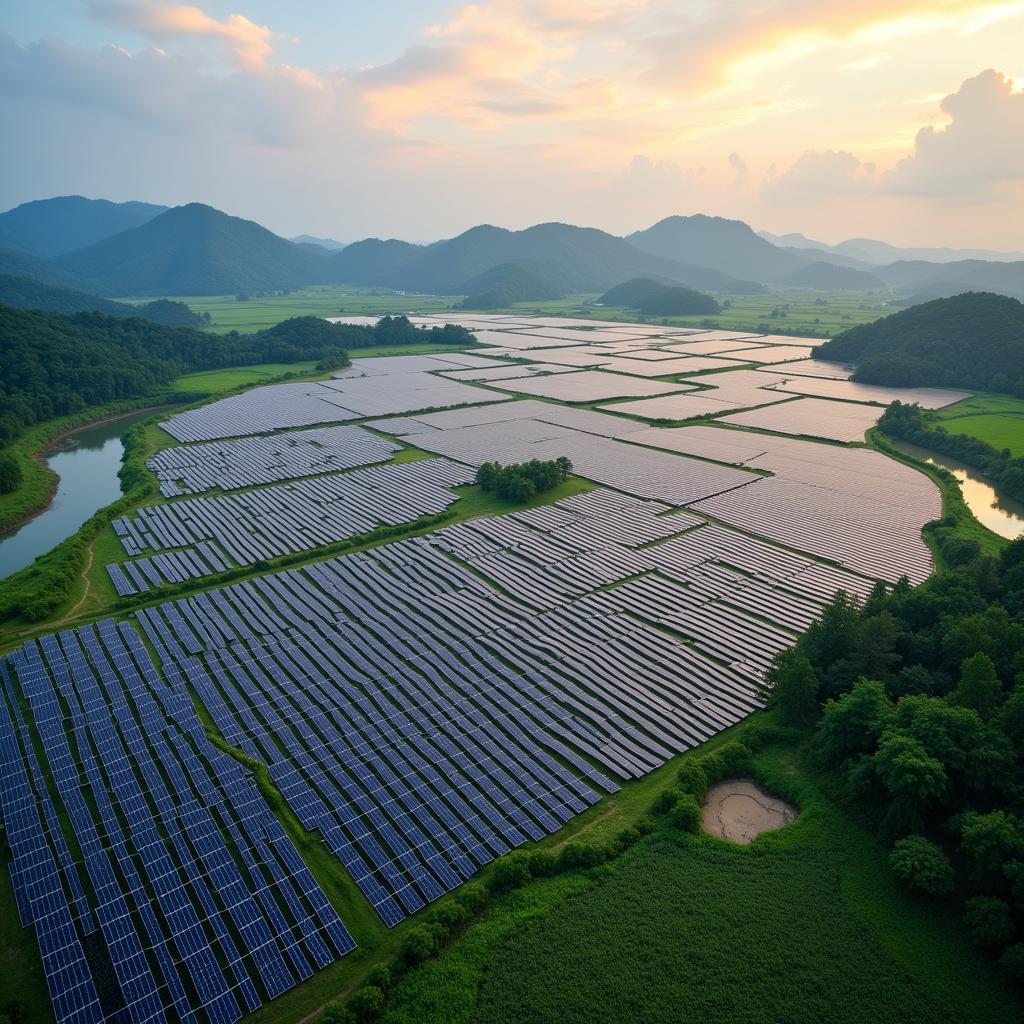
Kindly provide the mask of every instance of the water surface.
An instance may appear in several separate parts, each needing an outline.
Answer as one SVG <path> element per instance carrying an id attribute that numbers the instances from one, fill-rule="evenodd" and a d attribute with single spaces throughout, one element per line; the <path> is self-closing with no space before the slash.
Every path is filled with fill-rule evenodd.
<path id="1" fill-rule="evenodd" d="M 965 501 L 978 521 L 1001 536 L 1013 539 L 1024 535 L 1024 504 L 999 494 L 990 482 L 975 469 L 947 455 L 938 453 L 907 442 L 891 441 L 896 448 L 923 461 L 949 470 L 958 480 Z"/>
<path id="2" fill-rule="evenodd" d="M 46 463 L 60 478 L 52 503 L 42 512 L 15 531 L 0 538 L 0 579 L 24 567 L 74 533 L 98 510 L 122 496 L 118 477 L 123 451 L 122 437 L 133 424 L 153 414 L 151 408 L 80 429 L 60 439 L 45 455 Z"/>

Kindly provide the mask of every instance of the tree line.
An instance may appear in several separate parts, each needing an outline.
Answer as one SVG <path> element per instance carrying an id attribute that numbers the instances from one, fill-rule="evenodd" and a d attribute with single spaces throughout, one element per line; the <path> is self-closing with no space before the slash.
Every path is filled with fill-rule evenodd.
<path id="1" fill-rule="evenodd" d="M 788 723 L 809 727 L 817 754 L 836 770 L 850 802 L 891 846 L 890 867 L 897 877 L 924 897 L 955 900 L 972 941 L 991 952 L 1018 980 L 1024 980 L 1024 537 L 1007 546 L 999 558 L 985 554 L 912 590 L 905 578 L 890 591 L 880 583 L 862 605 L 840 592 L 793 648 L 777 656 L 767 676 L 765 696 Z"/>
<path id="2" fill-rule="evenodd" d="M 0 306 L 0 446 L 10 442 L 29 425 L 113 401 L 147 396 L 184 373 L 240 365 L 325 359 L 330 369 L 347 363 L 346 351 L 374 346 L 428 343 L 463 347 L 472 341 L 472 334 L 458 326 L 419 328 L 404 317 L 384 317 L 373 327 L 333 324 L 316 317 L 298 317 L 253 334 L 215 334 L 186 327 L 167 327 L 139 318 L 114 317 L 93 311 L 65 315 Z"/>
<path id="3" fill-rule="evenodd" d="M 1024 501 L 1024 457 L 1014 457 L 1008 449 L 998 450 L 983 440 L 968 435 L 949 433 L 935 414 L 923 410 L 918 406 L 896 401 L 889 406 L 879 421 L 878 428 L 888 435 L 932 450 L 950 455 L 963 462 L 976 468 L 993 481 L 1005 495 L 1019 501 Z"/>

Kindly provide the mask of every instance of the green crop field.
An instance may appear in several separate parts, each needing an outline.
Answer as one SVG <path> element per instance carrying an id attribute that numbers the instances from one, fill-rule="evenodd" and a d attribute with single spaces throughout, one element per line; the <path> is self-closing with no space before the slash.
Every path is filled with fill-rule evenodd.
<path id="1" fill-rule="evenodd" d="M 701 315 L 666 318 L 655 321 L 690 326 L 714 326 L 726 329 L 826 337 L 856 324 L 869 322 L 895 311 L 883 292 L 827 292 L 787 290 L 757 295 L 715 295 L 724 311 L 712 317 Z M 448 312 L 460 305 L 460 296 L 404 295 L 343 286 L 314 286 L 280 295 L 252 296 L 241 302 L 234 296 L 174 296 L 199 313 L 210 313 L 214 331 L 255 332 L 295 316 L 359 315 Z M 493 312 L 582 317 L 638 322 L 636 311 L 596 305 L 597 294 L 574 294 L 554 301 L 523 303 Z M 137 302 L 150 301 L 141 297 L 120 301 Z"/>
<path id="2" fill-rule="evenodd" d="M 912 899 L 891 877 L 883 847 L 830 803 L 812 769 L 792 750 L 778 745 L 758 756 L 755 773 L 767 787 L 800 807 L 798 822 L 743 847 L 704 835 L 695 837 L 664 827 L 608 867 L 534 883 L 500 900 L 485 918 L 437 959 L 413 970 L 395 989 L 382 1020 L 389 1024 L 609 1024 L 620 1022 L 785 1021 L 789 1024 L 878 1021 L 882 1024 L 993 1024 L 1020 1020 L 1021 1006 L 992 967 L 960 934 L 954 908 Z"/>
<path id="3" fill-rule="evenodd" d="M 234 296 L 174 296 L 174 300 L 184 302 L 197 313 L 209 313 L 212 319 L 212 329 L 219 332 L 233 330 L 249 333 L 264 329 L 289 318 L 308 315 L 327 316 L 347 314 L 358 315 L 379 313 L 438 312 L 449 310 L 459 299 L 451 297 L 404 295 L 338 286 L 312 286 L 285 294 L 265 296 L 254 295 L 242 302 Z M 145 303 L 151 299 L 139 297 L 120 301 Z"/>
<path id="4" fill-rule="evenodd" d="M 316 366 L 316 362 L 308 361 L 288 364 L 280 363 L 233 367 L 216 370 L 196 372 L 176 378 L 171 385 L 172 390 L 179 392 L 205 392 L 212 395 L 234 390 L 238 387 L 268 383 L 287 374 L 296 375 L 310 373 Z"/>
<path id="5" fill-rule="evenodd" d="M 1024 456 L 1024 401 L 1009 396 L 984 394 L 976 396 L 945 409 L 939 414 L 946 429 L 951 433 L 960 433 L 976 437 L 999 450 L 1008 448 L 1014 456 Z"/>

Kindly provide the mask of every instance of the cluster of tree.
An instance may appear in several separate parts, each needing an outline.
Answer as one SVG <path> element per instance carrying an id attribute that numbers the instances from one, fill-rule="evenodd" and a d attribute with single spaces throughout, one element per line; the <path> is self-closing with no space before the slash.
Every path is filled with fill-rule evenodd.
<path id="1" fill-rule="evenodd" d="M 880 584 L 861 606 L 839 593 L 794 648 L 778 656 L 768 675 L 768 699 L 789 723 L 812 725 L 821 755 L 841 773 L 852 799 L 893 846 L 890 863 L 895 874 L 916 890 L 933 897 L 956 897 L 961 903 L 965 928 L 977 945 L 992 949 L 1009 971 L 1024 980 L 1024 538 L 1009 545 L 998 558 L 983 555 L 912 590 L 904 579 L 890 591 Z"/>
<path id="2" fill-rule="evenodd" d="M 165 327 L 143 319 L 116 317 L 88 311 L 69 316 L 0 306 L 0 445 L 9 442 L 27 425 L 116 400 L 146 396 L 179 375 L 197 370 L 271 362 L 286 363 L 314 359 L 337 364 L 339 352 L 379 345 L 419 343 L 466 345 L 473 337 L 463 328 L 455 326 L 417 328 L 405 317 L 385 317 L 374 328 L 330 323 L 317 317 L 297 317 L 255 334 L 210 334 L 186 327 Z"/>
<path id="3" fill-rule="evenodd" d="M 1005 495 L 1019 501 L 1024 501 L 1024 457 L 1014 457 L 1008 449 L 998 450 L 980 439 L 964 434 L 949 433 L 934 413 L 924 411 L 918 405 L 904 404 L 897 401 L 890 405 L 879 421 L 878 427 L 886 434 L 932 450 L 947 454 L 978 469 L 993 481 Z"/>
<path id="4" fill-rule="evenodd" d="M 477 469 L 476 482 L 485 492 L 493 492 L 503 499 L 519 502 L 528 500 L 535 495 L 550 490 L 566 480 L 572 471 L 572 463 L 567 457 L 560 457 L 554 460 L 544 461 L 534 459 L 526 463 L 512 464 L 504 467 L 495 462 L 484 463 Z"/>
<path id="5" fill-rule="evenodd" d="M 975 388 L 1024 396 L 1024 304 L 1014 298 L 985 292 L 971 292 L 923 303 L 871 323 L 850 328 L 815 349 L 817 358 L 857 363 L 854 380 L 893 386 L 942 386 Z"/>

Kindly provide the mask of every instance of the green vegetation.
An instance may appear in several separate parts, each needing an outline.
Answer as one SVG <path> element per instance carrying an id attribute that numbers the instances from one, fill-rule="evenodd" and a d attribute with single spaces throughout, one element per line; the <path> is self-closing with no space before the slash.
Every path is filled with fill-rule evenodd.
<path id="1" fill-rule="evenodd" d="M 829 795 L 835 782 L 789 734 L 761 715 L 732 731 L 742 739 L 709 744 L 679 761 L 675 785 L 663 790 L 653 804 L 660 823 L 646 840 L 637 835 L 617 858 L 537 880 L 528 866 L 546 845 L 513 855 L 503 874 L 529 884 L 492 898 L 480 921 L 436 958 L 414 968 L 392 988 L 381 1019 L 389 1024 L 497 1024 L 510 1021 L 557 1022 L 779 1020 L 817 1022 L 823 1019 L 964 1022 L 1014 1021 L 1021 1008 L 982 956 L 971 949 L 950 912 L 904 893 L 890 872 L 885 848 L 847 816 Z M 749 771 L 766 788 L 798 805 L 801 816 L 783 831 L 764 833 L 748 848 L 691 832 L 692 815 L 677 813 L 694 802 L 693 788 L 736 771 Z M 660 773 L 663 788 L 672 776 Z"/>
<path id="2" fill-rule="evenodd" d="M 978 438 L 1000 451 L 1007 448 L 1014 457 L 1024 456 L 1024 400 L 998 395 L 976 395 L 938 412 L 938 418 L 950 433 L 965 434 Z"/>
<path id="3" fill-rule="evenodd" d="M 603 305 L 621 306 L 636 309 L 644 316 L 682 316 L 694 314 L 716 314 L 722 311 L 717 301 L 709 295 L 684 287 L 647 278 L 636 278 L 614 287 L 601 296 L 600 301 Z"/>
<path id="4" fill-rule="evenodd" d="M 979 438 L 957 433 L 951 435 L 934 414 L 926 412 L 916 405 L 905 405 L 897 401 L 891 404 L 878 422 L 878 429 L 886 434 L 935 451 L 946 453 L 978 469 L 993 481 L 1004 494 L 1013 499 L 1024 501 L 1024 456 L 1012 457 L 1008 449 L 998 450 Z"/>
<path id="5" fill-rule="evenodd" d="M 552 490 L 565 482 L 573 470 L 572 463 L 568 458 L 560 457 L 551 461 L 531 460 L 525 463 L 503 466 L 493 462 L 484 463 L 477 469 L 476 482 L 484 492 L 494 492 L 497 497 L 514 502 L 523 502 Z"/>
<path id="6" fill-rule="evenodd" d="M 168 326 L 202 327 L 204 319 L 191 311 L 184 303 L 162 299 L 134 306 L 71 289 L 51 286 L 29 278 L 0 274 L 0 303 L 22 309 L 32 309 L 68 315 L 86 311 L 100 312 L 111 316 L 138 317 Z"/>
<path id="7" fill-rule="evenodd" d="M 929 842 L 952 861 L 957 896 L 966 900 L 965 928 L 980 945 L 992 945 L 1015 960 L 1014 945 L 1024 940 L 1024 824 L 1020 803 L 1024 774 L 1024 538 L 1007 545 L 997 559 L 981 553 L 913 590 L 904 582 L 888 593 L 879 585 L 861 608 L 840 594 L 798 642 L 794 651 L 812 664 L 824 705 L 815 738 L 826 762 L 838 771 L 844 795 L 860 820 L 869 823 L 884 841 L 914 839 L 893 848 L 893 867 L 908 886 L 940 895 L 949 889 L 949 873 Z M 1005 919 L 1005 925 L 979 939 L 980 917 Z M 784 704 L 788 678 L 781 677 L 770 703 Z"/>
<path id="8" fill-rule="evenodd" d="M 551 279 L 552 272 L 541 260 L 522 260 L 499 265 L 465 283 L 460 290 L 467 292 L 467 298 L 460 304 L 463 310 L 491 310 L 510 306 L 523 301 L 541 301 L 560 298 L 567 289 Z"/>
<path id="9" fill-rule="evenodd" d="M 271 383 L 288 377 L 308 374 L 315 369 L 316 364 L 310 360 L 296 363 L 270 363 L 197 372 L 183 375 L 174 379 L 169 386 L 174 393 L 217 395 L 250 386 Z"/>
<path id="10" fill-rule="evenodd" d="M 875 323 L 851 328 L 815 349 L 821 358 L 858 363 L 854 379 L 870 383 L 900 386 L 939 386 L 977 388 L 1024 397 L 1024 304 L 1015 299 L 990 293 L 968 293 L 917 305 Z"/>

